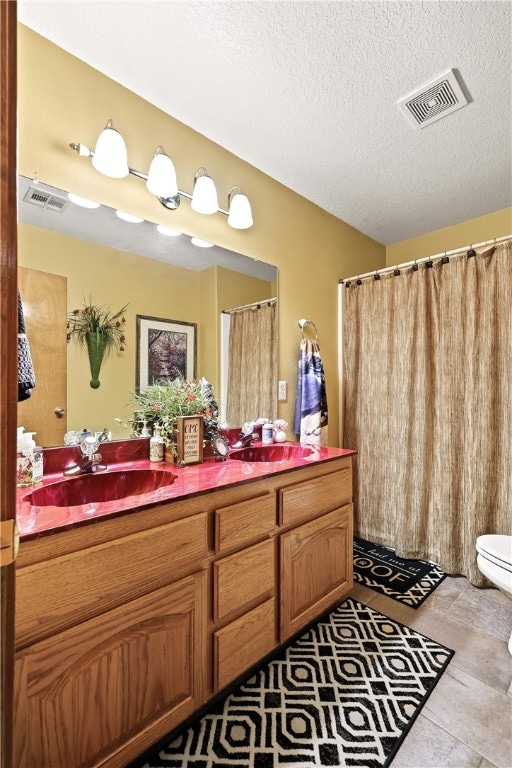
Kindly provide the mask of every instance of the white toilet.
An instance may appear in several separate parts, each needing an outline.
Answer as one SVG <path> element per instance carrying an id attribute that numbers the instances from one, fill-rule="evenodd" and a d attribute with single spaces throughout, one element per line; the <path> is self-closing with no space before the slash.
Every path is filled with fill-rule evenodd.
<path id="1" fill-rule="evenodd" d="M 506 535 L 496 535 L 492 534 L 479 536 L 476 541 L 477 557 L 477 564 L 480 571 L 486 577 L 498 588 L 512 600 L 512 536 Z M 509 652 L 512 654 L 512 633 L 508 643 Z"/>

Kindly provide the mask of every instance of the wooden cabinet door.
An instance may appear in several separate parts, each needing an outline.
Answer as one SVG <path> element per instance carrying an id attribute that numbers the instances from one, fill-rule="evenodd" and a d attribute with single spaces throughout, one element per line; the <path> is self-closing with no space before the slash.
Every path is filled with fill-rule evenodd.
<path id="1" fill-rule="evenodd" d="M 24 649 L 17 654 L 15 669 L 16 682 L 15 723 L 15 765 L 21 768 L 63 768 L 107 765 L 111 768 L 124 766 L 194 711 L 203 701 L 207 675 L 206 656 L 206 572 L 202 571 Z"/>
<path id="2" fill-rule="evenodd" d="M 285 640 L 327 609 L 352 588 L 352 546 L 353 538 L 352 505 L 350 504 L 301 525 L 280 536 L 280 642 Z"/>

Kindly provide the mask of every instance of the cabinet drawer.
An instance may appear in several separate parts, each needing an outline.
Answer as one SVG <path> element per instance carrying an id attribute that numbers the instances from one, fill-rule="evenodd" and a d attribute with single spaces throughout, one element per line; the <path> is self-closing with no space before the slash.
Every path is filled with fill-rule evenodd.
<path id="1" fill-rule="evenodd" d="M 279 525 L 286 525 L 302 521 L 346 504 L 352 500 L 352 474 L 350 458 L 346 467 L 337 471 L 312 480 L 285 487 L 279 490 Z"/>
<path id="2" fill-rule="evenodd" d="M 221 689 L 264 657 L 276 647 L 275 626 L 275 602 L 272 598 L 256 608 L 214 633 L 214 687 L 216 691 Z"/>
<path id="3" fill-rule="evenodd" d="M 275 560 L 274 556 L 275 548 L 273 540 L 268 540 L 226 557 L 213 564 L 214 602 L 214 620 L 217 621 L 267 595 L 274 590 L 275 578 Z"/>
<path id="4" fill-rule="evenodd" d="M 276 495 L 272 493 L 260 497 L 221 508 L 215 511 L 215 552 L 218 554 L 241 547 L 254 542 L 269 534 L 276 528 Z"/>
<path id="5" fill-rule="evenodd" d="M 207 514 L 202 513 L 121 538 L 115 541 L 92 547 L 39 564 L 20 569 L 17 575 L 16 638 L 18 647 L 53 634 L 163 586 L 190 571 L 201 567 L 208 553 L 207 532 Z"/>

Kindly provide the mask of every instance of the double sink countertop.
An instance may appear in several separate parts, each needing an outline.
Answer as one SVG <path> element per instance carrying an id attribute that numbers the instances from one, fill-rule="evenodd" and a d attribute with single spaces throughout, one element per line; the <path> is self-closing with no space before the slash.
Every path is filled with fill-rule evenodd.
<path id="1" fill-rule="evenodd" d="M 130 472 L 134 470 L 151 470 L 170 473 L 175 476 L 173 483 L 150 491 L 113 500 L 90 502 L 73 506 L 40 506 L 31 503 L 30 497 L 33 492 L 55 483 L 72 483 L 89 475 L 64 478 L 63 470 L 80 459 L 78 449 L 70 448 L 60 448 L 44 449 L 45 463 L 45 474 L 42 482 L 30 487 L 19 488 L 17 496 L 17 518 L 21 539 L 25 540 L 91 523 L 103 518 L 141 510 L 175 500 L 203 494 L 219 488 L 246 483 L 265 477 L 355 454 L 354 450 L 331 447 L 307 446 L 312 450 L 308 455 L 276 461 L 242 461 L 229 458 L 223 461 L 208 458 L 202 463 L 183 467 L 167 462 L 148 462 L 149 448 L 147 439 L 136 439 L 102 444 L 101 449 L 108 470 L 99 474 L 106 476 L 114 472 Z M 298 446 L 298 443 L 279 444 Z"/>

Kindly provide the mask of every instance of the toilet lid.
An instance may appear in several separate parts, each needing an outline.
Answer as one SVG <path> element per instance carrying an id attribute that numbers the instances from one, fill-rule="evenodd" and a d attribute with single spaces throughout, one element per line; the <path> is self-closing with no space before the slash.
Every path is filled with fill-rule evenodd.
<path id="1" fill-rule="evenodd" d="M 484 535 L 477 538 L 476 546 L 478 551 L 485 555 L 485 554 L 502 561 L 510 566 L 512 563 L 512 536 L 502 535 Z"/>

